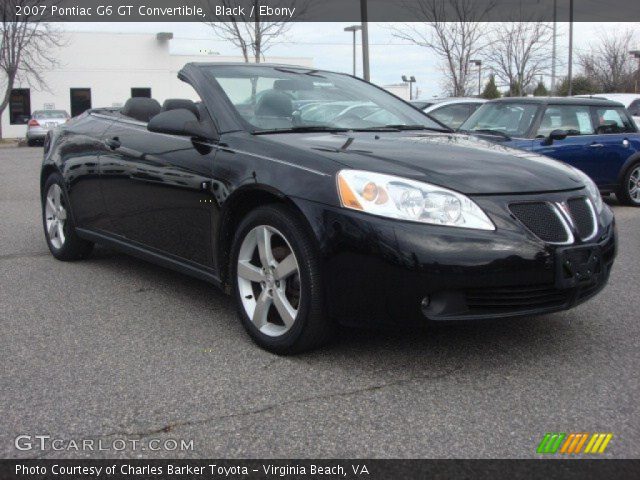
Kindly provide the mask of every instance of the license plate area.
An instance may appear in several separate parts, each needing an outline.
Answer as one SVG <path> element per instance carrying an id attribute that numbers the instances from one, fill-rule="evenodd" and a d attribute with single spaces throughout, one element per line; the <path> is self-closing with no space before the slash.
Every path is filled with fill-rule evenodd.
<path id="1" fill-rule="evenodd" d="M 585 246 L 559 248 L 556 252 L 556 287 L 562 289 L 593 285 L 596 283 L 603 269 L 601 250 L 598 245 L 583 245 Z"/>

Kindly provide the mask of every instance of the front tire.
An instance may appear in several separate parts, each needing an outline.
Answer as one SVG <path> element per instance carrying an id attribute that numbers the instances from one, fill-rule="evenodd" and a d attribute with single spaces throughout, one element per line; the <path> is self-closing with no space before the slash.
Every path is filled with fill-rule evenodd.
<path id="1" fill-rule="evenodd" d="M 325 343 L 333 332 L 333 325 L 323 314 L 323 294 L 319 255 L 317 248 L 307 226 L 296 212 L 284 205 L 269 205 L 252 211 L 243 220 L 237 229 L 232 245 L 231 260 L 231 280 L 240 318 L 244 327 L 255 342 L 264 349 L 280 354 L 288 354 L 311 350 Z"/>
<path id="2" fill-rule="evenodd" d="M 78 237 L 69 208 L 69 202 L 64 187 L 62 177 L 57 173 L 53 173 L 47 179 L 44 186 L 42 200 L 42 213 L 45 236 L 48 246 L 53 256 L 59 260 L 67 261 L 76 260 L 87 257 L 93 249 L 93 243 L 82 239 Z"/>
<path id="3" fill-rule="evenodd" d="M 628 168 L 623 177 L 622 183 L 619 188 L 616 196 L 621 203 L 631 206 L 640 207 L 640 162 L 636 162 Z"/>

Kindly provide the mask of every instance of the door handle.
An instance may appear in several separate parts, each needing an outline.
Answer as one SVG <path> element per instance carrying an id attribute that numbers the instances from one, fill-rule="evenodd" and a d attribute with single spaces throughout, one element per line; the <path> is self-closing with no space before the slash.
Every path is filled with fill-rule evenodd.
<path id="1" fill-rule="evenodd" d="M 114 138 L 106 139 L 105 144 L 112 150 L 114 150 L 120 147 L 121 143 L 118 137 L 112 137 Z"/>
<path id="2" fill-rule="evenodd" d="M 599 148 L 604 147 L 604 145 L 600 143 L 593 143 L 588 146 L 594 148 Z"/>

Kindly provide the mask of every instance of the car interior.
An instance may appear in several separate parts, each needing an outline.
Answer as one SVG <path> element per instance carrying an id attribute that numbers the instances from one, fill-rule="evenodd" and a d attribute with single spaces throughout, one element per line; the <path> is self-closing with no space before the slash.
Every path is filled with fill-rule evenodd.
<path id="1" fill-rule="evenodd" d="M 554 130 L 558 129 L 565 130 L 568 135 L 576 135 L 594 133 L 587 130 L 592 129 L 588 109 L 585 116 L 583 114 L 582 125 L 578 116 L 581 112 L 574 109 L 556 108 L 548 107 L 545 112 L 538 130 L 538 137 L 548 135 Z"/>
<path id="2" fill-rule="evenodd" d="M 272 88 L 261 92 L 258 97 L 251 116 L 251 121 L 254 125 L 263 126 L 270 128 L 287 128 L 293 125 L 294 112 L 296 108 L 294 104 L 294 92 L 298 92 L 304 90 L 313 90 L 313 86 L 312 82 L 297 81 L 286 79 L 278 79 L 273 82 Z M 248 110 L 244 112 L 251 114 Z"/>
<path id="3" fill-rule="evenodd" d="M 185 109 L 193 113 L 199 121 L 203 122 L 207 120 L 206 108 L 202 102 L 195 102 L 189 99 L 184 99 L 174 98 L 165 100 L 162 105 L 156 100 L 152 98 L 140 97 L 132 97 L 127 100 L 124 105 L 118 112 L 122 115 L 141 122 L 148 123 L 150 119 L 159 113 L 177 109 Z"/>

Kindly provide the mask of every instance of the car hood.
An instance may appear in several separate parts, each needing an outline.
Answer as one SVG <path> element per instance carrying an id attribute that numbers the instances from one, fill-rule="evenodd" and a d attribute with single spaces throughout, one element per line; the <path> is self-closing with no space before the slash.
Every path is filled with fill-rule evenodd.
<path id="1" fill-rule="evenodd" d="M 343 133 L 298 133 L 270 135 L 270 140 L 285 144 L 289 147 L 319 154 L 331 159 L 348 168 L 367 170 L 425 181 L 468 194 L 532 193 L 575 189 L 584 186 L 579 175 L 572 167 L 547 157 L 493 143 L 471 136 L 462 134 L 411 132 L 347 132 Z"/>

